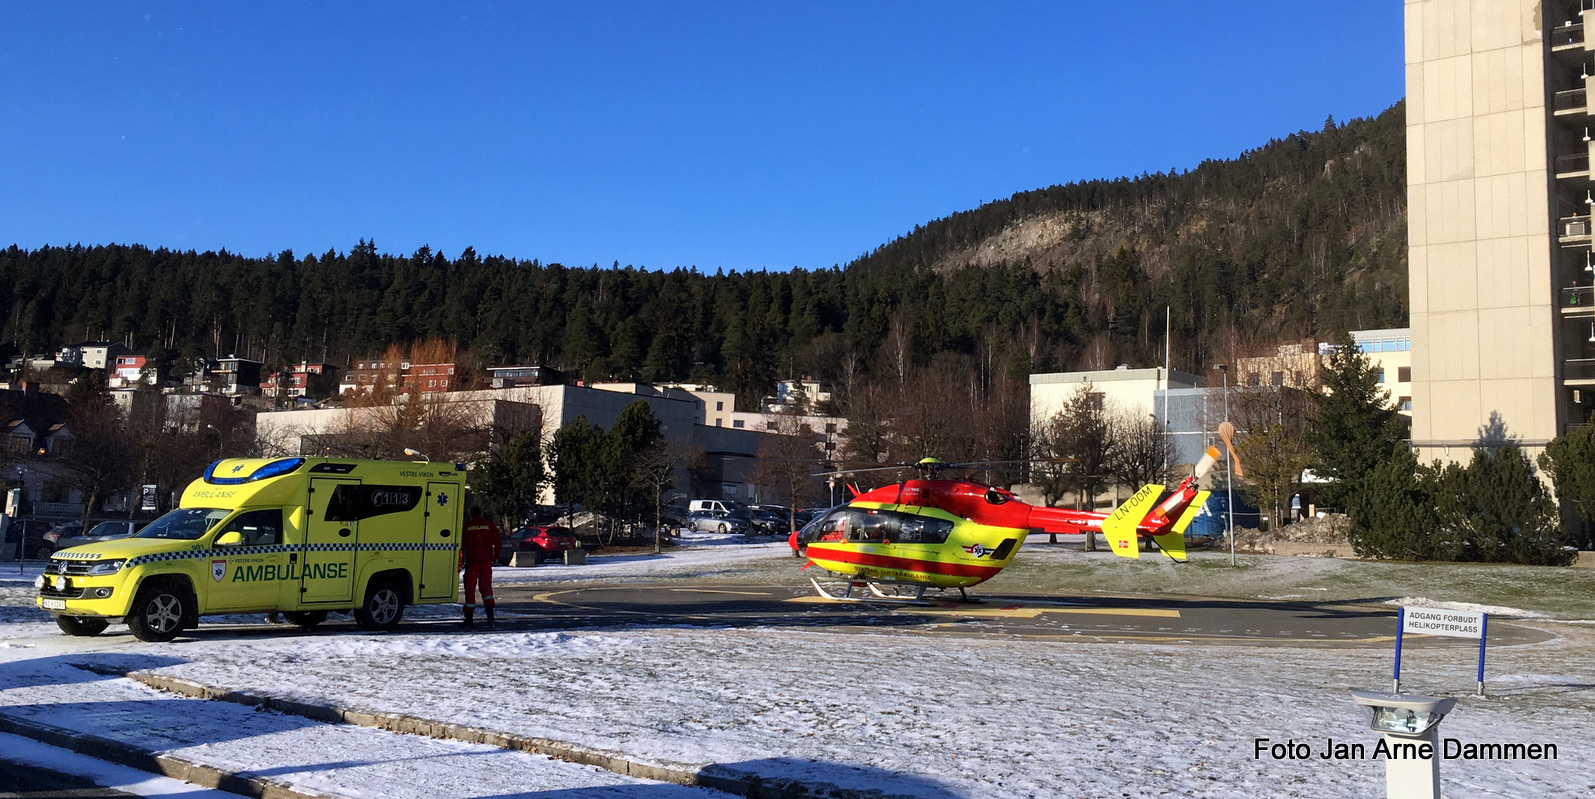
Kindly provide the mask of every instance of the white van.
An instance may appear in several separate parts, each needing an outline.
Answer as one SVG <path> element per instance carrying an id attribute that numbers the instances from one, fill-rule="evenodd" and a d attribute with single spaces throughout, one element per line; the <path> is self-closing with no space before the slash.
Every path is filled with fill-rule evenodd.
<path id="1" fill-rule="evenodd" d="M 738 503 L 718 500 L 692 500 L 689 504 L 689 512 L 710 511 L 727 512 L 742 506 Z"/>

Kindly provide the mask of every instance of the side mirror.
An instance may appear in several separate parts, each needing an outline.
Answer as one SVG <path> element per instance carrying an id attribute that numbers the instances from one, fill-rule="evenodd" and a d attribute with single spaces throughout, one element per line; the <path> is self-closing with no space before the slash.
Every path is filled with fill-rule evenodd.
<path id="1" fill-rule="evenodd" d="M 228 547 L 241 546 L 246 542 L 241 532 L 231 531 L 222 534 L 215 540 L 215 546 L 222 547 Z"/>

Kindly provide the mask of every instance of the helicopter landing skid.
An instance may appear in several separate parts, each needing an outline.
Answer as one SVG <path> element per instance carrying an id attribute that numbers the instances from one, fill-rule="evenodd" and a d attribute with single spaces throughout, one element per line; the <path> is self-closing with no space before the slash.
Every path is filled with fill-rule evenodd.
<path id="1" fill-rule="evenodd" d="M 887 582 L 879 583 L 875 581 L 859 580 L 848 581 L 844 590 L 838 595 L 827 589 L 814 577 L 810 577 L 811 583 L 818 594 L 825 598 L 840 601 L 866 602 L 879 601 L 898 603 L 924 603 L 923 597 L 928 586 L 924 584 Z M 873 596 L 855 596 L 854 590 L 867 587 Z M 891 592 L 882 591 L 881 585 L 891 586 Z M 912 593 L 905 593 L 902 589 L 909 589 Z"/>

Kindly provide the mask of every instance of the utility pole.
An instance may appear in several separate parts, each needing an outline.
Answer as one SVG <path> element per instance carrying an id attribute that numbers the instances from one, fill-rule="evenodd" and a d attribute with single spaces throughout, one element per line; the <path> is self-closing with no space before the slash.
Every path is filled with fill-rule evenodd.
<path id="1" fill-rule="evenodd" d="M 1237 565 L 1234 534 L 1233 491 L 1231 472 L 1232 456 L 1225 459 L 1227 506 L 1226 510 L 1228 534 L 1232 567 Z M 1227 364 L 1216 365 L 1223 374 L 1223 398 L 1225 422 L 1228 423 L 1229 419 L 1227 372 Z"/>

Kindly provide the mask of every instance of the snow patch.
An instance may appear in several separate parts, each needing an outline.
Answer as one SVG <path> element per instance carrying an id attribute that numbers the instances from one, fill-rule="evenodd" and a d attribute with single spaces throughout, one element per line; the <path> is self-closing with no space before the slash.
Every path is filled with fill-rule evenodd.
<path id="1" fill-rule="evenodd" d="M 573 635 L 561 632 L 434 637 L 412 636 L 372 638 L 353 636 L 342 636 L 311 640 L 297 639 L 294 646 L 296 654 L 307 657 L 351 657 L 430 656 L 482 659 L 586 656 L 636 646 L 631 640 L 606 636 Z"/>
<path id="2" fill-rule="evenodd" d="M 1424 597 L 1404 597 L 1399 599 L 1389 600 L 1383 603 L 1389 605 L 1478 612 L 1484 612 L 1492 616 L 1504 616 L 1520 618 L 1547 618 L 1546 615 L 1538 612 L 1502 606 L 1486 605 L 1470 603 L 1432 600 Z"/>

